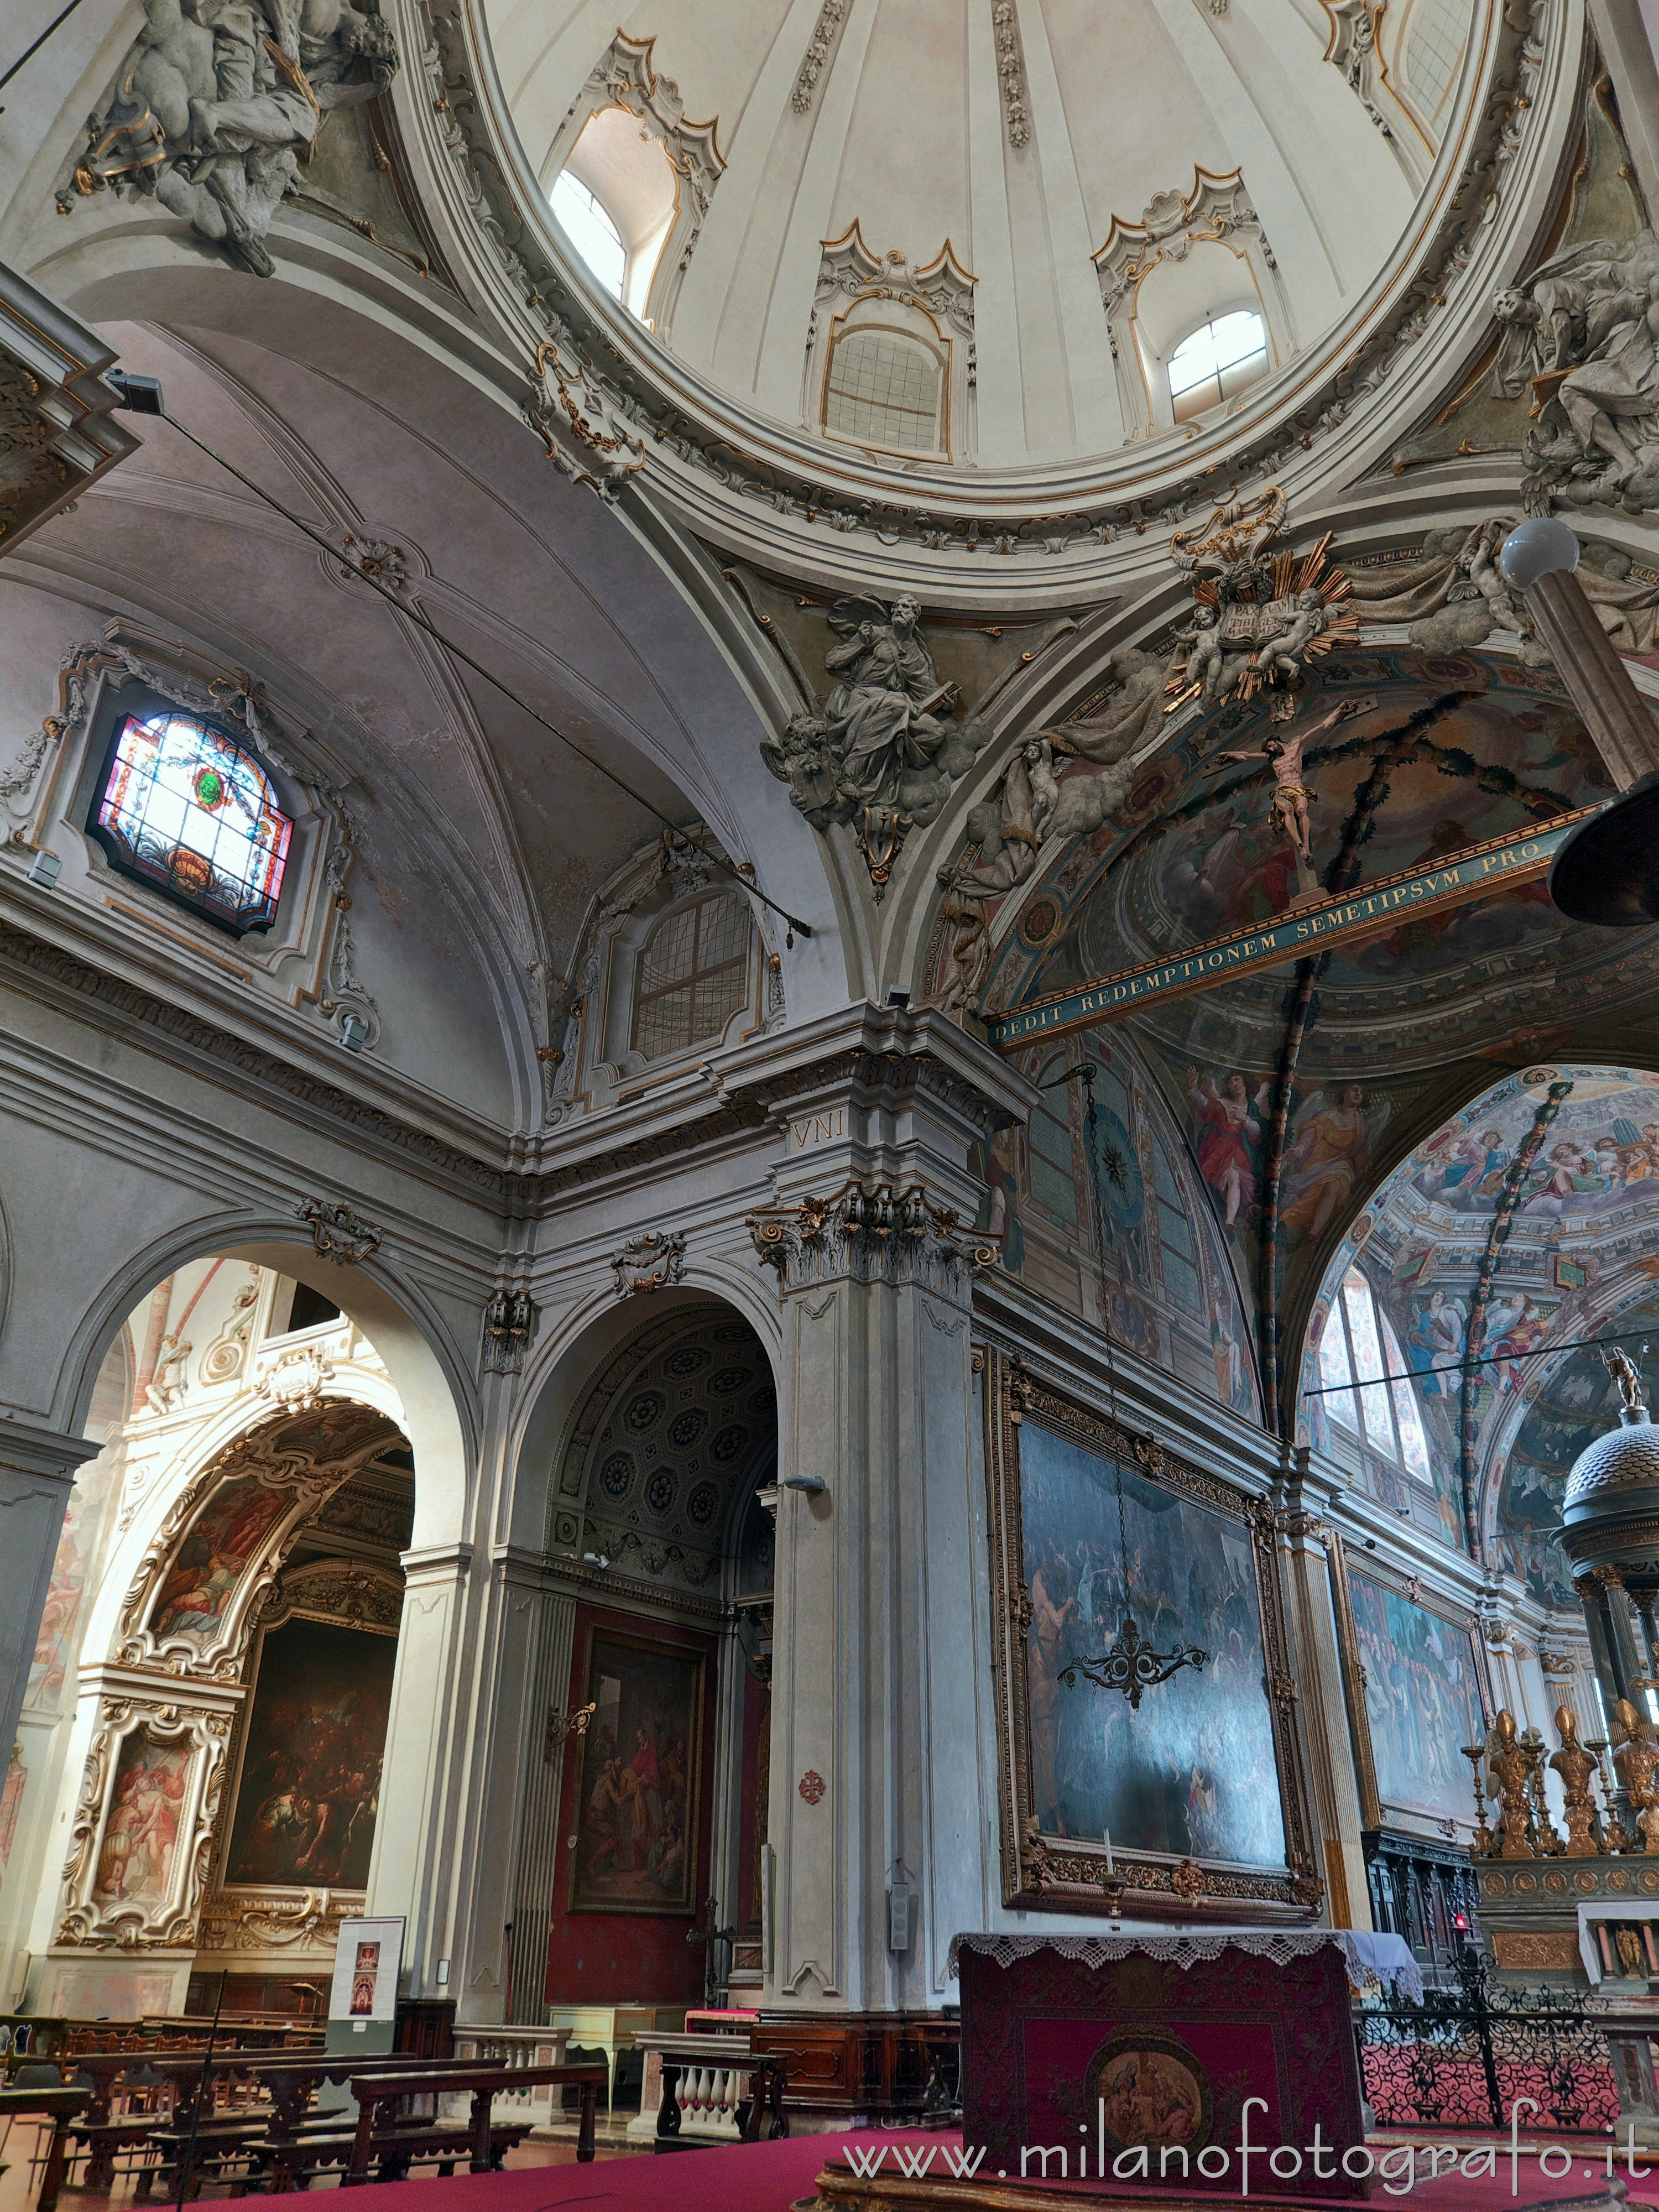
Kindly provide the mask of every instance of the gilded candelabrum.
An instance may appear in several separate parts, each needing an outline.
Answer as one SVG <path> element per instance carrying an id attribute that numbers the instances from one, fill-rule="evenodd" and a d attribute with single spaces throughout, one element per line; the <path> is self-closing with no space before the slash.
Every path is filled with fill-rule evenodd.
<path id="1" fill-rule="evenodd" d="M 1486 1817 L 1486 1796 L 1481 1771 L 1486 1757 L 1486 1745 L 1480 1743 L 1460 1747 L 1462 1755 L 1470 1761 L 1476 1814 L 1475 1832 L 1470 1848 L 1472 1857 L 1488 1857 L 1494 1855 L 1495 1839 Z"/>
<path id="2" fill-rule="evenodd" d="M 1595 1753 L 1578 1740 L 1577 1720 L 1571 1708 L 1565 1704 L 1557 1709 L 1554 1720 L 1560 1747 L 1550 1758 L 1547 1764 L 1561 1778 L 1564 1793 L 1564 1814 L 1567 1832 L 1564 1855 L 1575 1859 L 1601 1855 L 1595 1833 L 1597 1808 L 1592 1784 L 1598 1768 Z M 1561 1849 L 1552 1826 L 1548 1832 L 1558 1850 Z M 1542 1800 L 1542 1773 L 1538 1778 Z"/>

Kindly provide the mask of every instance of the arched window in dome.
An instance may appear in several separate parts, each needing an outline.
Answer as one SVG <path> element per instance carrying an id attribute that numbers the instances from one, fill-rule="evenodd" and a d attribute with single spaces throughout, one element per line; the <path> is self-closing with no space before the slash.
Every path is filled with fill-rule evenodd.
<path id="1" fill-rule="evenodd" d="M 1432 125 L 1439 116 L 1456 76 L 1469 29 L 1470 12 L 1464 0 L 1415 0 L 1405 27 L 1406 80 L 1413 102 L 1425 121 Z"/>
<path id="2" fill-rule="evenodd" d="M 720 1036 L 732 1016 L 747 1004 L 750 991 L 750 915 L 743 901 L 726 893 L 717 891 L 671 908 L 656 922 L 639 954 L 636 965 L 631 1040 L 633 1049 L 653 1060 Z"/>
<path id="3" fill-rule="evenodd" d="M 825 385 L 823 428 L 829 434 L 859 443 L 906 453 L 938 454 L 946 448 L 944 421 L 945 365 L 936 352 L 919 337 L 885 326 L 866 325 L 838 331 L 833 339 Z"/>
<path id="4" fill-rule="evenodd" d="M 1326 1322 L 1319 1348 L 1320 1379 L 1328 1416 L 1377 1453 L 1426 1485 L 1432 1480 L 1425 1435 L 1415 1394 L 1395 1329 L 1377 1304 L 1370 1284 L 1357 1266 L 1348 1268 Z"/>
<path id="5" fill-rule="evenodd" d="M 617 227 L 600 200 L 568 167 L 559 173 L 550 195 L 553 214 L 597 281 L 613 298 L 622 301 L 629 258 Z"/>
<path id="6" fill-rule="evenodd" d="M 251 751 L 222 732 L 183 712 L 166 711 L 121 718 L 114 733 L 88 825 L 115 866 L 238 936 L 269 927 L 276 915 L 294 827 L 265 771 Z"/>
<path id="7" fill-rule="evenodd" d="M 1261 316 L 1250 309 L 1239 309 L 1204 321 L 1185 337 L 1170 355 L 1168 364 L 1169 387 L 1176 422 L 1184 422 L 1244 391 L 1267 373 L 1269 359 L 1267 332 Z"/>

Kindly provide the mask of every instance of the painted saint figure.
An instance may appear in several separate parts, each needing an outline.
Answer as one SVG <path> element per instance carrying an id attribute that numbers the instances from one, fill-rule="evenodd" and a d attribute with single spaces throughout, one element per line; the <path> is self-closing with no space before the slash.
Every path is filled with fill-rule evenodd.
<path id="1" fill-rule="evenodd" d="M 1254 1203 L 1257 1181 L 1257 1152 L 1265 1132 L 1265 1119 L 1270 1097 L 1270 1086 L 1263 1081 L 1252 1100 L 1244 1076 L 1237 1071 L 1226 1076 L 1218 1091 L 1213 1080 L 1190 1066 L 1187 1072 L 1188 1091 L 1199 1133 L 1198 1153 L 1200 1170 L 1206 1183 L 1224 1200 L 1226 1226 L 1234 1226 L 1241 1211 Z"/>

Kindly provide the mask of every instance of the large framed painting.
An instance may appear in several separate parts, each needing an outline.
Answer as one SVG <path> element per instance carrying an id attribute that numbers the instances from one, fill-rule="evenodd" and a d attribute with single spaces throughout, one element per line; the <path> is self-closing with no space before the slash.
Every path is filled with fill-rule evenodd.
<path id="1" fill-rule="evenodd" d="M 284 1580 L 276 1609 L 259 1633 L 250 1700 L 240 1739 L 228 1838 L 217 1879 L 221 1890 L 325 1888 L 362 1893 L 367 1887 L 396 1661 L 401 1589 L 394 1577 L 328 1561 L 295 1571 Z"/>
<path id="2" fill-rule="evenodd" d="M 1292 1712 L 1293 1698 L 1270 1509 L 1163 1445 L 1036 1382 L 1015 1360 L 990 1354 L 988 1457 L 1001 1767 L 1004 1892 L 1006 1904 L 1099 1913 L 1108 1871 L 1127 1881 L 1131 1908 L 1169 1917 L 1271 1918 L 1310 1913 L 1321 1900 Z M 1129 1616 L 1157 1650 L 1196 1646 L 1206 1659 L 1146 1690 L 1137 1709 L 1124 1694 L 1066 1671 L 1107 1651 Z"/>
<path id="3" fill-rule="evenodd" d="M 1334 1538 L 1330 1555 L 1364 1826 L 1373 1829 L 1401 1814 L 1472 1826 L 1472 1774 L 1461 1747 L 1484 1742 L 1489 1725 L 1490 1695 L 1474 1616 L 1448 1600 L 1425 1601 L 1419 1589 L 1387 1570 L 1352 1561 Z"/>
<path id="4" fill-rule="evenodd" d="M 593 1626 L 588 1633 L 584 1702 L 595 1708 L 580 1744 L 575 1778 L 574 1843 L 569 1853 L 569 1907 L 574 1911 L 693 1914 L 697 1853 L 705 1661 L 700 1650 Z"/>

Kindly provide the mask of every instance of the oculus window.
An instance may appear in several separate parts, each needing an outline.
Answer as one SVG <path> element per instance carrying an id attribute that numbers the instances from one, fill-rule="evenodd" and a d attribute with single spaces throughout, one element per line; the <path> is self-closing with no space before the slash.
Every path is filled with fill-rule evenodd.
<path id="1" fill-rule="evenodd" d="M 920 342 L 891 330 L 864 328 L 842 331 L 835 339 L 826 380 L 823 426 L 828 434 L 855 442 L 904 452 L 934 453 L 943 451 L 943 368 L 939 358 Z"/>
<path id="2" fill-rule="evenodd" d="M 550 196 L 553 214 L 596 280 L 613 297 L 622 301 L 628 260 L 627 252 L 614 221 L 597 197 L 568 168 L 559 173 Z"/>
<path id="3" fill-rule="evenodd" d="M 1419 1480 L 1428 1484 L 1432 1479 L 1422 1419 L 1395 1332 L 1376 1304 L 1369 1283 L 1357 1267 L 1349 1268 L 1326 1323 L 1318 1350 L 1322 1383 L 1326 1389 L 1326 1405 L 1331 1418 Z"/>
<path id="4" fill-rule="evenodd" d="M 1202 323 L 1179 343 L 1169 359 L 1168 378 L 1176 422 L 1184 422 L 1239 393 L 1265 374 L 1268 365 L 1267 336 L 1261 316 L 1250 310 L 1239 310 Z"/>
<path id="5" fill-rule="evenodd" d="M 632 1048 L 653 1060 L 720 1035 L 732 1015 L 746 1005 L 749 991 L 750 916 L 745 906 L 729 895 L 717 893 L 672 909 L 656 924 L 638 957 L 633 1018 Z"/>
<path id="6" fill-rule="evenodd" d="M 236 935 L 268 927 L 276 917 L 292 838 L 293 818 L 280 807 L 270 778 L 252 754 L 224 733 L 181 712 L 123 717 L 115 731 L 89 826 L 117 868 L 160 890 L 181 904 Z"/>

